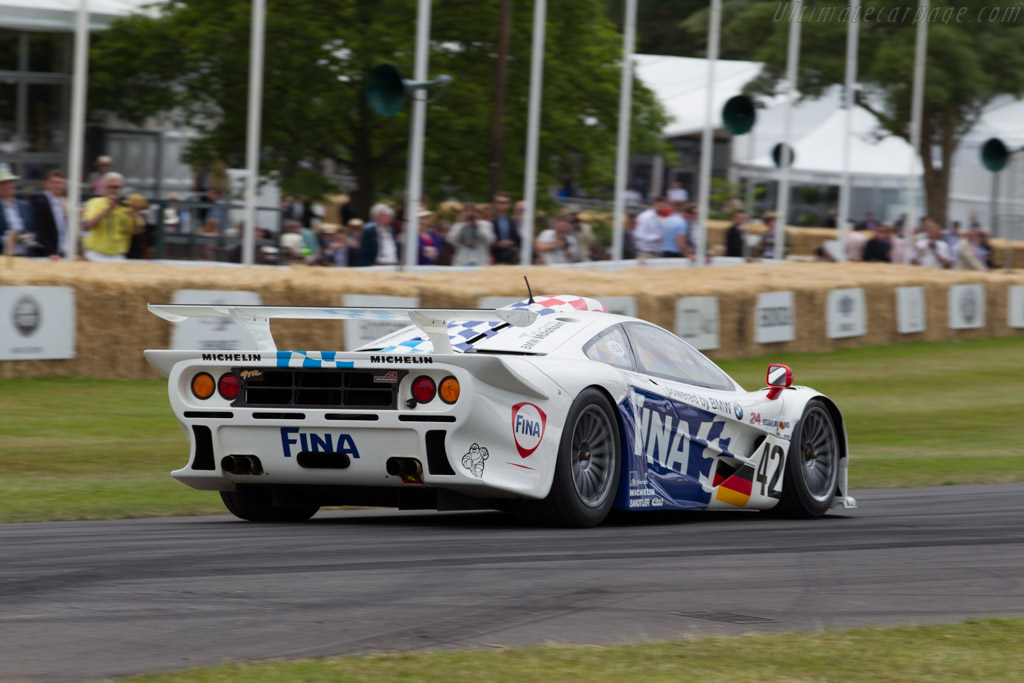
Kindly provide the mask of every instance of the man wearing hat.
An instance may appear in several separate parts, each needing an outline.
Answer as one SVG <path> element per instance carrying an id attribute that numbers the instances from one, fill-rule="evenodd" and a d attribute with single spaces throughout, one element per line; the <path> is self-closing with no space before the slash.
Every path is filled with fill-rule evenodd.
<path id="1" fill-rule="evenodd" d="M 95 195 L 102 195 L 105 193 L 104 184 L 104 176 L 112 170 L 113 161 L 111 157 L 107 155 L 100 155 L 95 162 L 95 171 L 90 174 L 88 181 L 91 192 Z"/>
<path id="2" fill-rule="evenodd" d="M 123 262 L 131 244 L 131 240 L 135 230 L 135 220 L 127 208 L 121 205 L 120 199 L 123 186 L 123 175 L 111 171 L 103 177 L 104 196 L 92 198 L 86 203 L 83 216 L 84 228 L 89 231 L 84 240 L 84 256 L 88 261 L 107 262 Z"/>
<path id="3" fill-rule="evenodd" d="M 24 241 L 34 239 L 33 224 L 31 206 L 26 202 L 15 198 L 15 181 L 20 177 L 13 174 L 7 164 L 0 164 L 0 210 L 0 253 L 4 252 L 9 239 L 8 232 L 19 234 L 18 242 L 14 248 L 14 255 L 27 255 L 28 248 Z"/>

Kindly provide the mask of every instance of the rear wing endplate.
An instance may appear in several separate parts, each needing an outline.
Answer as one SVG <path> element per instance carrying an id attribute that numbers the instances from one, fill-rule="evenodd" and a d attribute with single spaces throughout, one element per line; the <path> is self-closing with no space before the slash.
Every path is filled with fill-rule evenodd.
<path id="1" fill-rule="evenodd" d="M 399 321 L 409 321 L 423 331 L 431 342 L 435 353 L 453 353 L 447 329 L 448 322 L 458 321 L 504 322 L 516 327 L 528 327 L 539 317 L 536 312 L 524 310 L 500 309 L 417 309 L 395 308 L 309 307 L 293 306 L 149 304 L 148 309 L 157 316 L 172 322 L 179 322 L 191 318 L 230 318 L 240 325 L 253 337 L 259 351 L 274 352 L 277 348 L 270 330 L 270 319 L 317 319 L 340 320 L 357 319 Z"/>

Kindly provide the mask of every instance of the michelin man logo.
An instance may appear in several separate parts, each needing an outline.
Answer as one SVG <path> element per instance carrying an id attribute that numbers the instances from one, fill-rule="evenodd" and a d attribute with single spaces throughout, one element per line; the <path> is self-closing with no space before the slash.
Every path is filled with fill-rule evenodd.
<path id="1" fill-rule="evenodd" d="M 468 452 L 463 457 L 462 464 L 470 473 L 479 478 L 482 478 L 485 465 L 485 461 L 489 458 L 488 448 L 480 446 L 474 442 L 470 447 Z"/>

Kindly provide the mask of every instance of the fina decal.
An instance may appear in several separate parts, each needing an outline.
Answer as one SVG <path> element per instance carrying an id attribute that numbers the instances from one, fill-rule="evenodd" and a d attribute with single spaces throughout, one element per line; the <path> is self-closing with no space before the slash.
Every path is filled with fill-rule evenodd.
<path id="1" fill-rule="evenodd" d="M 512 422 L 514 438 L 517 450 L 522 458 L 526 458 L 536 451 L 542 441 L 546 428 L 546 414 L 537 406 L 528 402 L 522 402 L 512 406 Z"/>
<path id="2" fill-rule="evenodd" d="M 247 380 L 261 379 L 263 375 L 262 371 L 258 370 L 244 370 L 240 372 L 240 378 Z"/>
<path id="3" fill-rule="evenodd" d="M 738 420 L 742 420 L 744 413 L 742 406 L 738 403 L 734 403 L 734 414 Z"/>
<path id="4" fill-rule="evenodd" d="M 486 461 L 489 457 L 489 452 L 487 448 L 480 446 L 474 442 L 469 448 L 468 452 L 462 457 L 462 465 L 474 476 L 478 478 L 482 478 Z"/>
<path id="5" fill-rule="evenodd" d="M 373 378 L 374 383 L 387 383 L 392 384 L 396 383 L 398 379 L 396 371 L 389 371 L 382 375 L 375 375 Z"/>

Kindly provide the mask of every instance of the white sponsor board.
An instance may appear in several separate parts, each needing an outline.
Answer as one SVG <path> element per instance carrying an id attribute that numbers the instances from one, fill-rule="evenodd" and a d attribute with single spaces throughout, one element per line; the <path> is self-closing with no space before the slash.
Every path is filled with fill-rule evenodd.
<path id="1" fill-rule="evenodd" d="M 225 318 L 190 318 L 174 324 L 172 333 L 171 348 L 177 350 L 257 350 L 257 344 L 248 332 L 233 320 Z M 185 289 L 175 291 L 171 301 L 175 304 L 244 305 L 262 305 L 261 297 L 259 292 L 231 290 L 211 290 Z"/>
<path id="2" fill-rule="evenodd" d="M 864 336 L 867 330 L 866 321 L 866 307 L 864 290 L 859 288 L 833 290 L 829 292 L 826 309 L 826 330 L 828 338 L 832 339 Z"/>
<path id="3" fill-rule="evenodd" d="M 1013 328 L 1024 328 L 1024 286 L 1018 285 L 1009 287 L 1008 295 L 1008 325 Z"/>
<path id="4" fill-rule="evenodd" d="M 352 350 L 410 325 L 412 323 L 406 322 L 355 319 L 344 321 L 345 350 Z M 384 295 L 348 294 L 342 296 L 343 306 L 365 308 L 419 308 L 419 298 Z"/>
<path id="5" fill-rule="evenodd" d="M 676 300 L 675 327 L 676 334 L 699 350 L 710 350 L 719 348 L 719 303 L 717 297 L 683 297 Z"/>
<path id="6" fill-rule="evenodd" d="M 896 294 L 897 328 L 898 334 L 907 334 L 924 332 L 927 325 L 924 288 L 919 286 L 897 287 Z"/>
<path id="7" fill-rule="evenodd" d="M 67 287 L 0 287 L 0 360 L 59 359 L 69 359 L 75 356 L 76 311 L 74 289 Z"/>
<path id="8" fill-rule="evenodd" d="M 795 340 L 795 298 L 793 291 L 779 291 L 759 293 L 754 313 L 755 341 L 759 344 L 791 341 Z"/>
<path id="9" fill-rule="evenodd" d="M 605 305 L 609 313 L 632 317 L 637 317 L 637 303 L 635 297 L 627 296 L 608 296 L 606 297 L 593 297 Z"/>
<path id="10" fill-rule="evenodd" d="M 949 287 L 948 294 L 948 310 L 949 328 L 954 329 L 977 329 L 985 326 L 985 285 L 954 285 Z"/>

